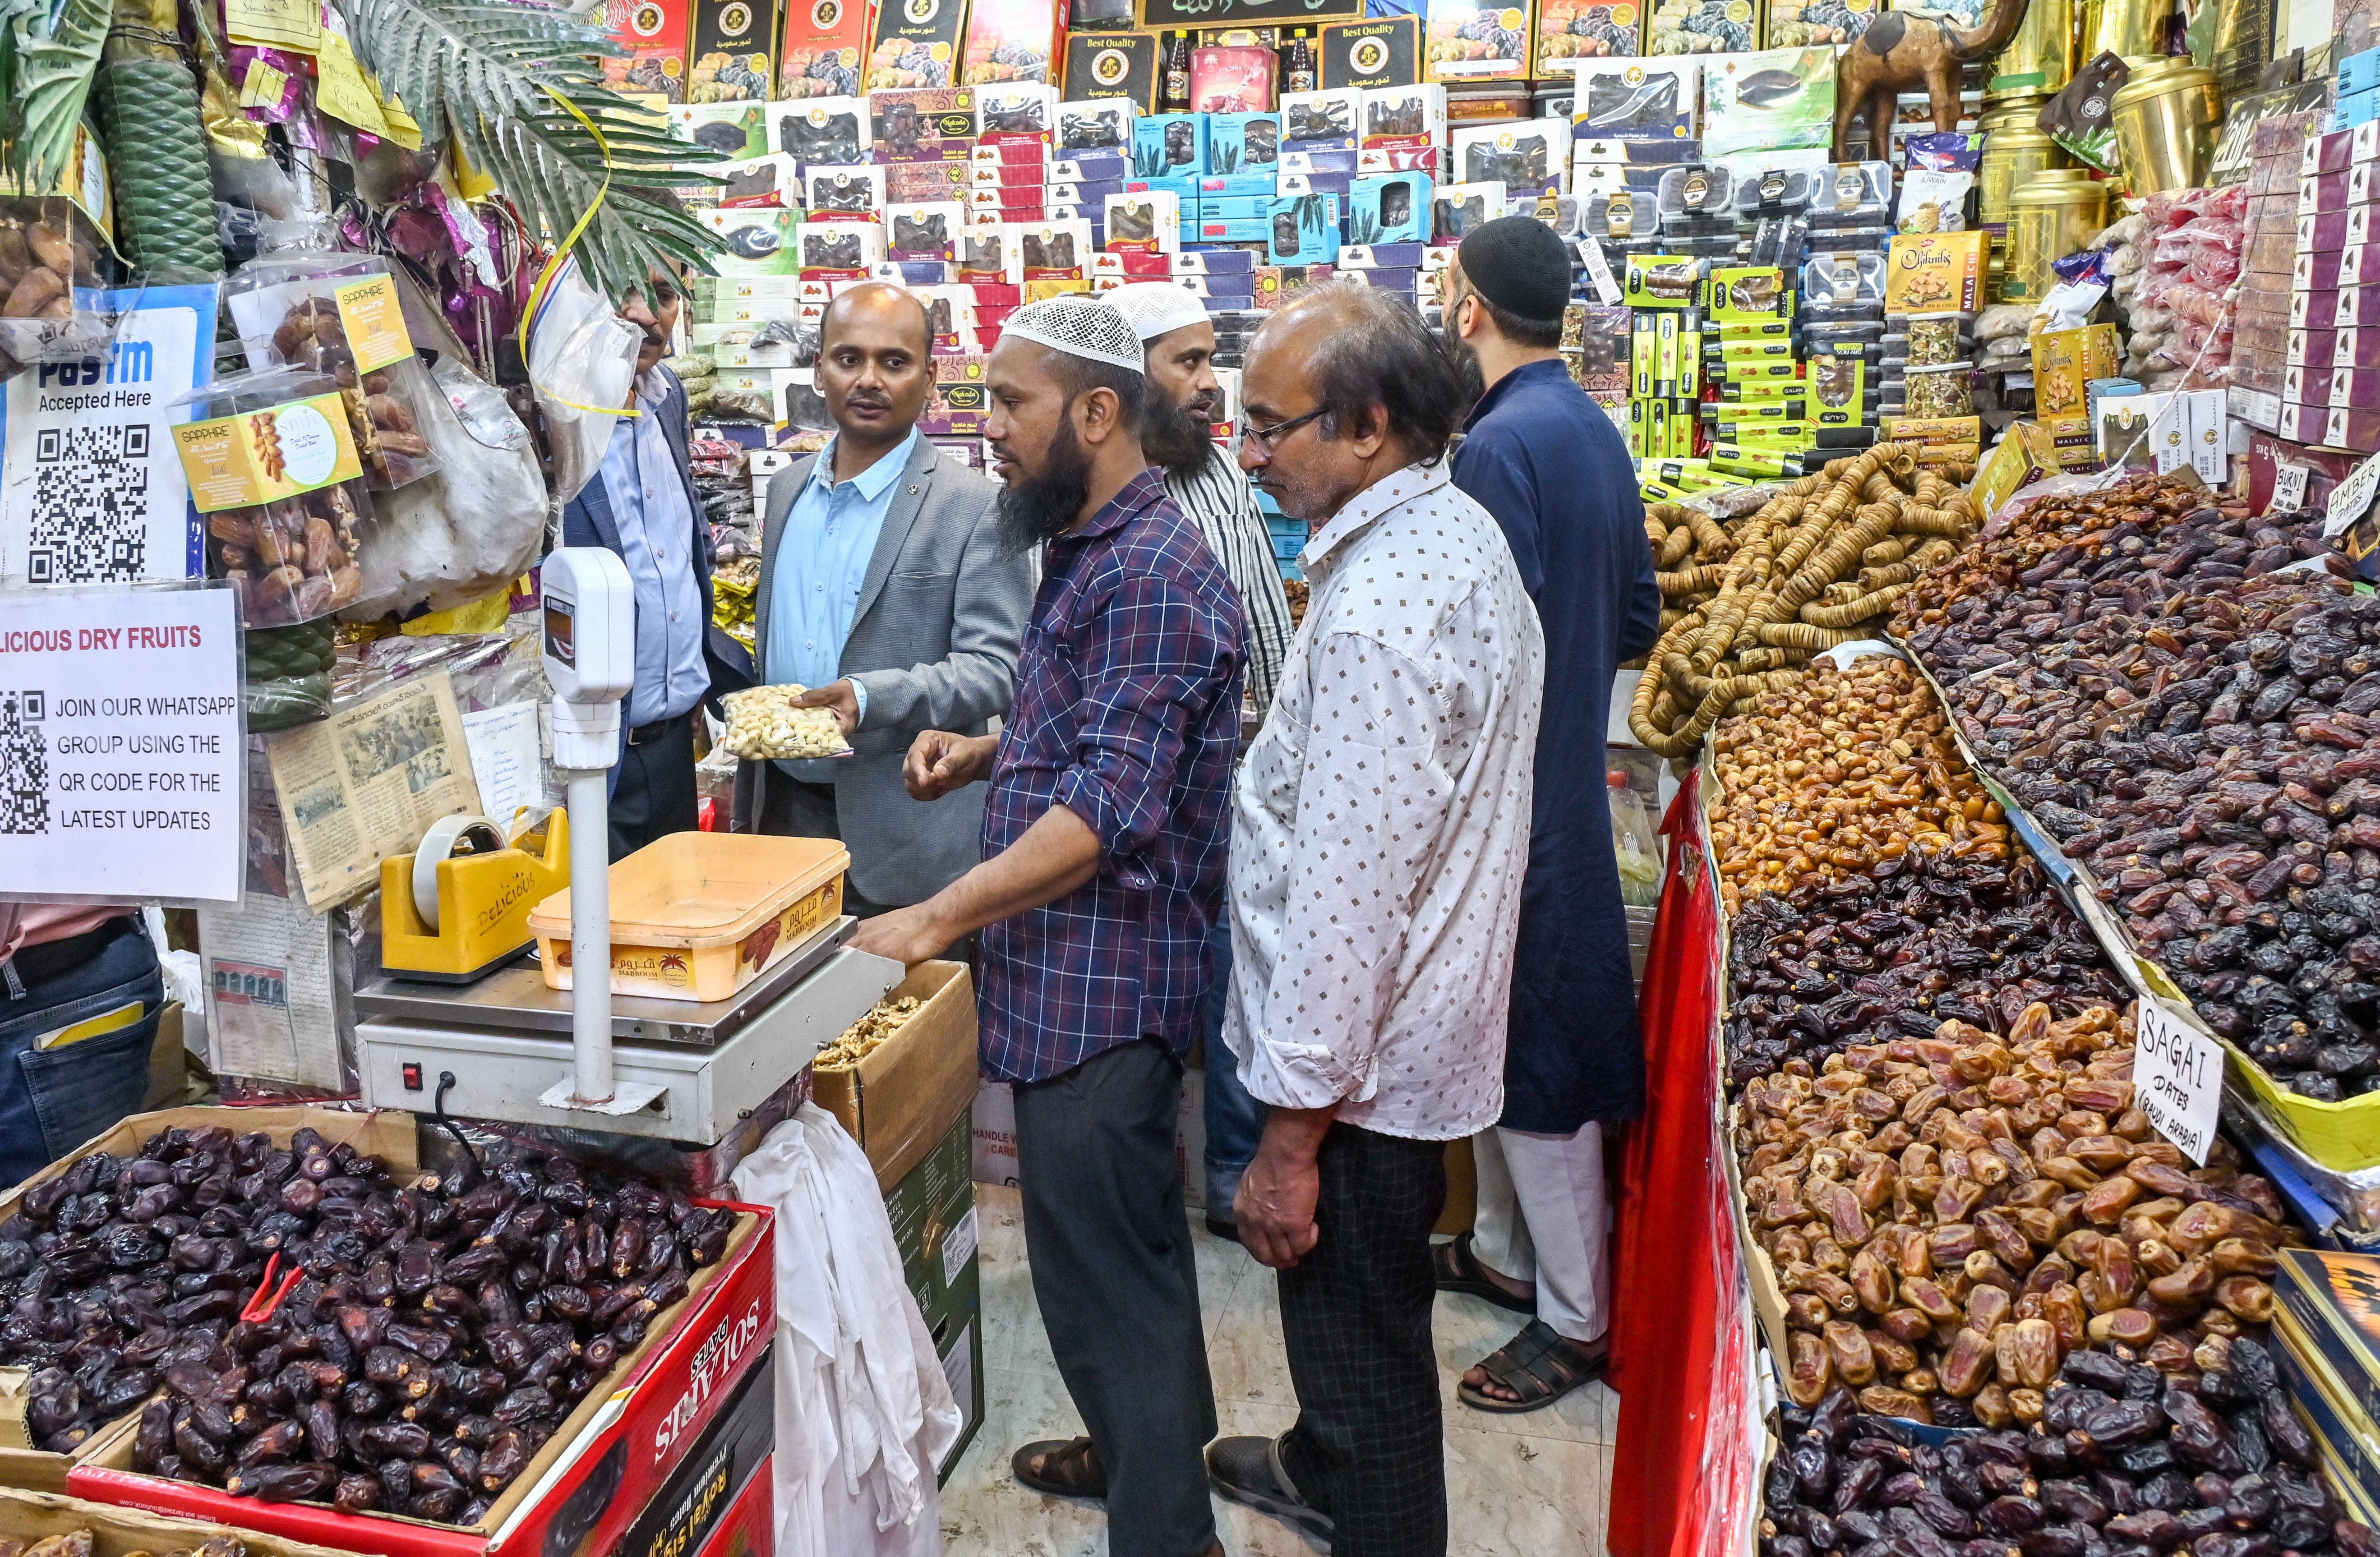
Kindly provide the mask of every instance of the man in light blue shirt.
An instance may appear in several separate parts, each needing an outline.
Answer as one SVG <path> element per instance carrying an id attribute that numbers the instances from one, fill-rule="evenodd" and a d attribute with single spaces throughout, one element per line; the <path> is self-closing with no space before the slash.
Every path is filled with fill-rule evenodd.
<path id="1" fill-rule="evenodd" d="M 668 353 L 681 303 L 675 282 L 655 266 L 645 287 L 627 290 L 619 311 L 643 332 L 634 385 L 596 475 L 565 510 L 565 544 L 604 546 L 621 554 L 634 587 L 636 601 L 635 681 L 624 712 L 624 750 L 613 773 L 610 814 L 610 855 L 614 860 L 664 835 L 699 827 L 693 739 L 694 713 L 710 686 L 704 644 L 711 611 L 710 538 L 703 506 L 691 480 L 687 398 L 678 380 L 659 363 Z"/>
<path id="2" fill-rule="evenodd" d="M 924 901 L 978 860 L 982 786 L 925 805 L 907 797 L 901 766 L 914 736 L 926 728 L 981 730 L 1008 709 L 1033 582 L 1030 559 L 1000 544 L 993 482 L 945 457 L 917 431 L 934 386 L 930 321 L 917 297 L 894 285 L 871 283 L 841 290 L 826 310 L 815 378 L 838 432 L 820 454 L 775 476 L 767 501 L 755 623 L 760 682 L 809 688 L 797 701 L 832 710 L 856 749 L 850 759 L 740 764 L 734 808 L 737 831 L 842 839 L 852 854 L 845 908 L 863 915 Z"/>

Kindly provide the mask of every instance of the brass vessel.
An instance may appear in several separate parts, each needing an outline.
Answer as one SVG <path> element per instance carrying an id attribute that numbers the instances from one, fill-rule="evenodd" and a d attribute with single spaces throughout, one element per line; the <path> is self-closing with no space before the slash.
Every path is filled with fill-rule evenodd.
<path id="1" fill-rule="evenodd" d="M 2032 0 L 2012 41 L 1990 63 L 1985 73 L 1985 98 L 1988 104 L 2018 94 L 2055 94 L 2071 79 L 2075 59 L 2073 0 Z"/>
<path id="2" fill-rule="evenodd" d="M 2136 63 L 2126 84 L 2112 95 L 2110 116 L 2119 158 L 2119 175 L 2130 193 L 2137 196 L 2197 187 L 2205 183 L 2223 115 L 2215 73 L 2180 57 Z"/>
<path id="3" fill-rule="evenodd" d="M 2072 58 L 2085 63 L 2109 52 L 2128 60 L 2155 56 L 2159 52 L 2157 34 L 2165 6 L 2149 0 L 2082 0 L 2082 41 Z"/>
<path id="4" fill-rule="evenodd" d="M 1986 279 L 1986 297 L 1997 301 L 2010 245 L 2010 198 L 2017 186 L 2038 172 L 2071 166 L 2070 156 L 2033 123 L 2045 98 L 2029 97 L 2010 102 L 2008 120 L 1992 124 L 2001 111 L 1995 108 L 1979 125 L 1985 138 L 1978 173 L 1979 225 L 1990 235 L 1989 271 Z"/>
<path id="5" fill-rule="evenodd" d="M 2081 168 L 2046 168 L 2028 176 L 2009 196 L 2008 256 L 2001 285 L 2001 298 L 2008 301 L 2038 301 L 2057 282 L 2052 267 L 2057 260 L 2082 249 L 2090 237 L 2107 225 L 2108 188 Z"/>

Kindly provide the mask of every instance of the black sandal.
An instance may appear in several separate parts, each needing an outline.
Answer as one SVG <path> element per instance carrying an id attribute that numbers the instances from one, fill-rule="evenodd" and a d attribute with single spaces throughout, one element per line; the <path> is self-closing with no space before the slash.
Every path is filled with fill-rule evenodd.
<path id="1" fill-rule="evenodd" d="M 1562 1336 L 1542 1321 L 1533 1320 L 1512 1341 L 1477 1364 L 1492 1382 L 1511 1391 L 1519 1398 L 1508 1400 L 1489 1395 L 1466 1381 L 1458 1383 L 1458 1396 L 1465 1405 L 1481 1411 L 1497 1414 L 1522 1414 L 1544 1408 L 1579 1387 L 1604 1376 L 1608 1356 L 1608 1343 L 1592 1343 L 1597 1349 L 1593 1356 L 1583 1355 L 1582 1344 Z"/>
<path id="2" fill-rule="evenodd" d="M 1066 1440 L 1035 1441 L 1021 1447 L 1012 1457 L 1012 1473 L 1018 1483 L 1046 1495 L 1100 1501 L 1108 1494 L 1105 1475 L 1098 1462 L 1091 1440 L 1087 1436 Z"/>
<path id="3" fill-rule="evenodd" d="M 1535 1297 L 1516 1297 L 1489 1279 L 1473 1251 L 1473 1234 L 1463 1233 L 1449 1242 L 1433 1246 L 1432 1259 L 1436 1289 L 1479 1297 L 1507 1311 L 1534 1317 Z"/>

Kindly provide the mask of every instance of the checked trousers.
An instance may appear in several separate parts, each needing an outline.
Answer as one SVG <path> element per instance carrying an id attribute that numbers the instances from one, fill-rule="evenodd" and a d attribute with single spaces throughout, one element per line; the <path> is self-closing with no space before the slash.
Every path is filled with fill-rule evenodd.
<path id="1" fill-rule="evenodd" d="M 1286 1353 L 1302 1415 L 1281 1444 L 1282 1465 L 1305 1498 L 1333 1519 L 1332 1557 L 1444 1557 L 1448 1525 L 1439 1378 L 1431 1326 L 1435 1290 L 1428 1241 L 1445 1198 L 1444 1143 L 1387 1137 L 1341 1122 L 1331 1125 L 1319 1152 L 1318 1240 L 1314 1249 L 1278 1277 Z"/>

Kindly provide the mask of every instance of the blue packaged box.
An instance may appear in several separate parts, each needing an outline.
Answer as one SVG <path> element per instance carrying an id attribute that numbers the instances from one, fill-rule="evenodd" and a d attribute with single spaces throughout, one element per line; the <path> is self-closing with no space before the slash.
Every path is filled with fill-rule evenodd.
<path id="1" fill-rule="evenodd" d="M 2374 49 L 2348 56 L 2339 61 L 2338 67 L 2338 92 L 2341 96 L 2380 89 L 2380 49 Z"/>
<path id="2" fill-rule="evenodd" d="M 1376 269 L 1349 272 L 1348 278 L 1366 285 L 1412 295 L 1416 291 L 1420 273 L 1416 270 L 1398 269 Z"/>
<path id="3" fill-rule="evenodd" d="M 1232 174 L 1258 169 L 1269 170 L 1278 163 L 1281 139 L 1281 120 L 1277 113 L 1217 114 L 1208 116 L 1208 166 L 1215 174 Z"/>
<path id="4" fill-rule="evenodd" d="M 2380 88 L 2349 93 L 2342 93 L 2337 100 L 2331 127 L 2333 130 L 2350 129 L 2380 118 Z"/>
<path id="5" fill-rule="evenodd" d="M 1201 219 L 1242 220 L 1268 216 L 1275 197 L 1268 194 L 1241 196 L 1201 195 L 1196 209 Z"/>
<path id="6" fill-rule="evenodd" d="M 1210 297 L 1201 299 L 1206 310 L 1211 315 L 1246 310 L 1254 307 L 1253 294 L 1236 294 L 1227 297 Z"/>
<path id="7" fill-rule="evenodd" d="M 1105 180 L 1053 181 L 1047 187 L 1047 200 L 1051 202 L 1103 206 L 1107 195 L 1125 193 L 1125 180 L 1118 178 Z"/>
<path id="8" fill-rule="evenodd" d="M 1171 278 L 1173 285 L 1193 295 L 1204 298 L 1228 298 L 1253 295 L 1253 274 L 1207 276 L 1197 275 L 1178 275 Z"/>
<path id="9" fill-rule="evenodd" d="M 1431 235 L 1433 182 L 1429 176 L 1416 171 L 1358 176 L 1354 183 L 1348 219 L 1350 241 L 1354 244 L 1426 243 Z"/>
<path id="10" fill-rule="evenodd" d="M 1075 181 L 1122 179 L 1134 176 L 1133 159 L 1120 152 L 1083 153 L 1071 158 L 1060 159 L 1051 164 L 1050 176 L 1052 180 Z"/>
<path id="11" fill-rule="evenodd" d="M 1248 250 L 1234 249 L 1186 249 L 1170 256 L 1170 274 L 1176 276 L 1196 275 L 1205 276 L 1250 275 L 1256 267 L 1256 256 Z"/>
<path id="12" fill-rule="evenodd" d="M 1194 114 L 1172 114 L 1143 116 L 1135 120 L 1134 175 L 1137 177 L 1198 176 L 1208 171 L 1208 116 Z"/>
<path id="13" fill-rule="evenodd" d="M 910 286 L 951 285 L 955 279 L 955 265 L 949 261 L 926 260 L 922 261 L 889 261 L 880 262 L 871 272 L 875 279 L 897 280 Z"/>
<path id="14" fill-rule="evenodd" d="M 1420 242 L 1402 242 L 1342 246 L 1338 251 L 1335 263 L 1340 270 L 1416 269 L 1422 264 L 1427 245 Z"/>
<path id="15" fill-rule="evenodd" d="M 1281 175 L 1354 174 L 1357 171 L 1359 153 L 1352 149 L 1318 149 L 1307 151 L 1284 151 L 1277 170 Z"/>
<path id="16" fill-rule="evenodd" d="M 1205 176 L 1196 182 L 1202 201 L 1210 197 L 1248 197 L 1271 198 L 1277 191 L 1277 178 L 1273 172 L 1268 170 L 1261 173 L 1248 173 Z"/>
<path id="17" fill-rule="evenodd" d="M 1342 203 L 1338 194 L 1323 192 L 1287 196 L 1273 201 L 1268 213 L 1268 260 L 1270 264 L 1302 266 L 1330 263 L 1340 245 Z"/>
<path id="18" fill-rule="evenodd" d="M 1269 236 L 1269 224 L 1262 215 L 1242 219 L 1208 219 L 1202 215 L 1196 223 L 1196 240 L 1204 243 L 1267 243 Z"/>
<path id="19" fill-rule="evenodd" d="M 1196 176 L 1157 176 L 1143 178 L 1131 178 L 1124 180 L 1123 192 L 1135 193 L 1146 192 L 1172 193 L 1176 195 L 1179 205 L 1185 211 L 1195 206 L 1198 199 L 1200 179 Z"/>

